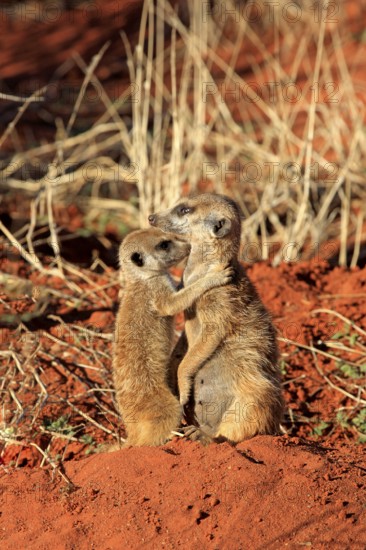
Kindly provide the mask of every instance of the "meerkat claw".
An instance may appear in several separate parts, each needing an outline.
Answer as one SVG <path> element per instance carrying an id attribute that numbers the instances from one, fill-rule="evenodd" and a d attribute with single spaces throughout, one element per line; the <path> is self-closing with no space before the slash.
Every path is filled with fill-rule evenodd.
<path id="1" fill-rule="evenodd" d="M 196 426 L 192 425 L 185 427 L 179 429 L 184 433 L 184 438 L 188 438 L 192 441 L 197 441 L 201 443 L 202 445 L 206 446 L 209 444 L 213 442 L 213 438 L 207 434 L 200 428 Z"/>

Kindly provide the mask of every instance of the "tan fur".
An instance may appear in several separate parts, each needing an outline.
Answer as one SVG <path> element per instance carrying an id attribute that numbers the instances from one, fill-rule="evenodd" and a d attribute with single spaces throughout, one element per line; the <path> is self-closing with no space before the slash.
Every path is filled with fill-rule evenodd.
<path id="1" fill-rule="evenodd" d="M 191 284 L 201 278 L 209 267 L 218 262 L 232 265 L 235 274 L 231 283 L 211 290 L 196 301 L 194 305 L 185 311 L 185 334 L 182 338 L 188 340 L 188 352 L 178 367 L 178 381 L 181 405 L 188 403 L 186 414 L 200 428 L 194 437 L 203 439 L 214 438 L 238 442 L 258 434 L 273 434 L 279 431 L 283 407 L 275 330 L 270 317 L 238 259 L 241 227 L 239 210 L 235 202 L 225 196 L 208 193 L 180 200 L 174 208 L 149 216 L 150 223 L 164 230 L 184 236 L 191 242 L 191 251 L 183 278 L 185 284 Z M 183 346 L 178 342 L 177 350 Z"/>
<path id="2" fill-rule="evenodd" d="M 169 267 L 178 263 L 188 256 L 191 247 L 188 243 L 175 235 L 168 235 L 157 229 L 134 231 L 125 238 L 120 248 L 120 263 L 125 282 L 116 322 L 113 364 L 113 374 L 117 401 L 128 435 L 125 445 L 161 445 L 172 437 L 171 431 L 178 428 L 181 418 L 181 405 L 169 386 L 168 365 L 173 336 L 173 316 L 188 307 L 208 289 L 227 282 L 232 272 L 230 268 L 224 269 L 221 265 L 212 270 L 202 279 L 177 292 L 172 280 L 167 271 Z"/>

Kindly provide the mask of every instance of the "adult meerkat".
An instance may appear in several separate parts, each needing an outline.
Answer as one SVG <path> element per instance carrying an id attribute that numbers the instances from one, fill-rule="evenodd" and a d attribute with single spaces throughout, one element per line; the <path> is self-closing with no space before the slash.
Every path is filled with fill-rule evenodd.
<path id="1" fill-rule="evenodd" d="M 168 367 L 174 327 L 173 316 L 188 307 L 208 289 L 228 282 L 232 273 L 231 267 L 217 266 L 203 277 L 177 293 L 173 282 L 166 269 L 178 263 L 188 256 L 190 249 L 190 244 L 175 235 L 167 235 L 158 229 L 136 230 L 128 235 L 121 244 L 119 253 L 120 265 L 124 273 L 125 285 L 116 320 L 114 356 L 113 357 L 113 376 L 118 406 L 126 426 L 127 438 L 125 445 L 161 445 L 172 437 L 171 431 L 178 428 L 181 418 L 181 406 L 169 387 Z"/>
<path id="2" fill-rule="evenodd" d="M 189 400 L 191 385 L 193 384 L 192 398 L 187 408 L 187 413 L 199 427 L 191 431 L 191 437 L 206 442 L 214 438 L 238 442 L 258 434 L 273 434 L 279 431 L 283 407 L 277 345 L 274 328 L 270 316 L 238 259 L 241 229 L 239 208 L 235 202 L 226 196 L 209 193 L 181 200 L 171 209 L 149 216 L 149 224 L 189 239 L 191 250 L 183 277 L 184 285 L 190 285 L 200 280 L 209 267 L 218 263 L 228 263 L 234 268 L 234 278 L 226 285 L 208 291 L 185 311 L 185 333 L 178 345 L 182 350 L 186 338 L 189 350 L 178 367 L 178 381 L 181 405 L 185 405 Z"/>

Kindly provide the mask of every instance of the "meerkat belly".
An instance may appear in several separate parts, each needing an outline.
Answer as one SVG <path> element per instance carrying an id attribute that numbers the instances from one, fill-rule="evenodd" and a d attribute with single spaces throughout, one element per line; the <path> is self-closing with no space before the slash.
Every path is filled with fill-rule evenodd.
<path id="1" fill-rule="evenodd" d="M 120 392 L 145 394 L 153 392 L 159 386 L 166 383 L 167 377 L 167 367 L 173 333 L 173 318 L 157 318 L 148 314 L 143 318 L 136 316 L 134 322 L 123 316 L 122 311 L 120 328 L 117 329 L 118 337 L 114 362 L 114 377 Z"/>
<path id="2" fill-rule="evenodd" d="M 194 383 L 194 413 L 195 419 L 204 431 L 212 436 L 215 434 L 225 412 L 233 399 L 232 379 L 228 370 L 223 368 L 223 351 L 218 351 L 215 355 L 206 362 L 197 374 Z"/>

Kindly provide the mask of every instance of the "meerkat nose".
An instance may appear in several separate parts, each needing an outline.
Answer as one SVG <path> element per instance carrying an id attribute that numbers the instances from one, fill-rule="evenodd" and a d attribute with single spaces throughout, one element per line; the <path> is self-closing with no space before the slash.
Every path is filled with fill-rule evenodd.
<path id="1" fill-rule="evenodd" d="M 156 216 L 153 214 L 152 214 L 148 216 L 148 220 L 151 225 L 155 225 L 156 223 Z"/>

